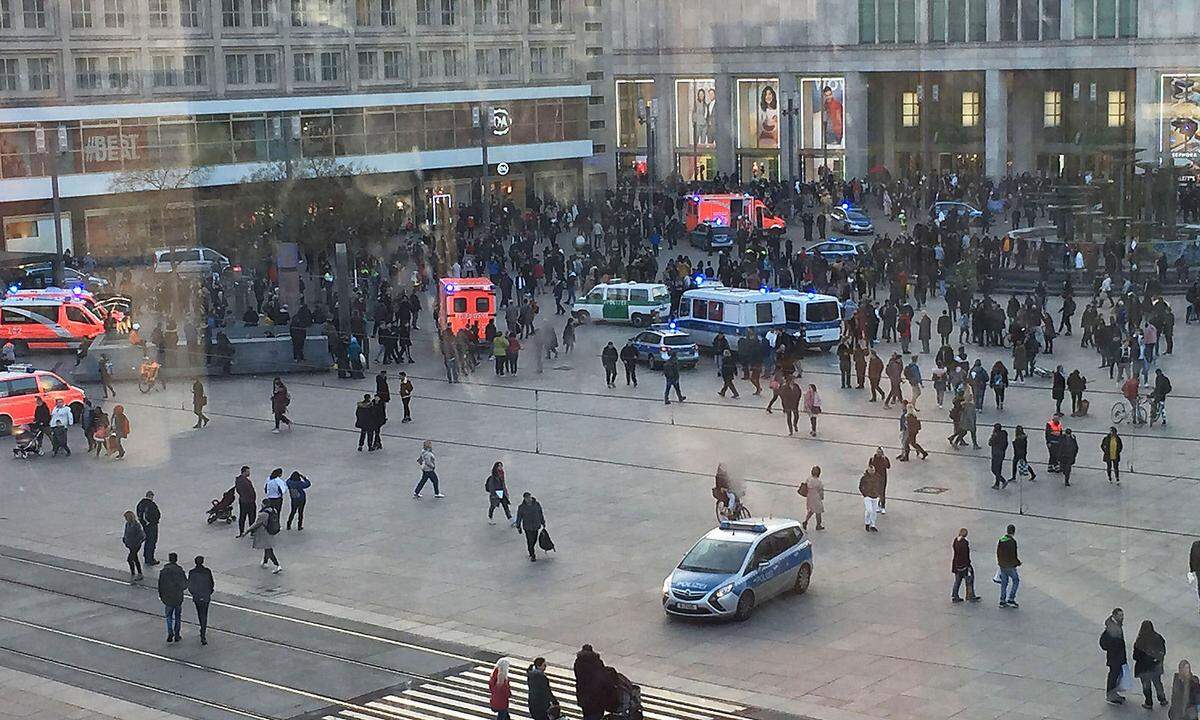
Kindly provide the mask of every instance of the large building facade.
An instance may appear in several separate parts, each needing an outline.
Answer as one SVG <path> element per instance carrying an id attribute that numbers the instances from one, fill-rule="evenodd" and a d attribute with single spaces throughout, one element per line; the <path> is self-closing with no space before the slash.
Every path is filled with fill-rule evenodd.
<path id="1" fill-rule="evenodd" d="M 361 174 L 361 186 L 409 216 L 478 199 L 483 160 L 481 125 L 487 125 L 489 188 L 520 206 L 536 196 L 574 200 L 583 190 L 583 159 L 593 154 L 587 122 L 589 87 L 584 83 L 582 26 L 588 11 L 577 0 L 4 0 L 0 5 L 0 214 L 8 250 L 53 247 L 50 201 L 55 158 L 69 243 L 98 255 L 135 256 L 164 241 L 164 233 L 206 241 L 202 216 L 217 216 L 242 181 L 272 176 L 273 167 L 313 165 Z M 163 191 L 149 204 L 146 191 Z"/>
<path id="2" fill-rule="evenodd" d="M 813 178 L 821 166 L 850 178 L 886 168 L 894 174 L 921 169 L 979 171 L 994 177 L 1021 172 L 1115 172 L 1114 164 L 1138 161 L 1200 167 L 1196 125 L 1200 112 L 1200 0 L 730 0 L 602 0 L 608 4 L 601 78 L 592 83 L 594 101 L 610 109 L 605 128 L 593 133 L 598 153 L 589 162 L 589 173 L 629 174 L 646 164 L 661 178 L 676 170 L 684 179 L 731 173 L 742 177 Z"/>

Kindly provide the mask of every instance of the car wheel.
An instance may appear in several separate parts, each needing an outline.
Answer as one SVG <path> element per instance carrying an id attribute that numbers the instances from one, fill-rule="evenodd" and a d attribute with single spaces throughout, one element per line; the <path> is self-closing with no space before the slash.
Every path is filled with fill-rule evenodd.
<path id="1" fill-rule="evenodd" d="M 755 599 L 753 591 L 747 590 L 740 596 L 734 618 L 740 622 L 748 620 L 751 616 L 755 608 Z"/>
<path id="2" fill-rule="evenodd" d="M 11 434 L 13 429 L 13 423 L 12 418 L 6 415 L 0 415 L 0 436 L 6 436 Z"/>
<path id="3" fill-rule="evenodd" d="M 634 327 L 641 328 L 648 326 L 648 317 L 642 314 L 633 314 L 631 317 L 631 323 Z"/>
<path id="4" fill-rule="evenodd" d="M 575 316 L 578 322 L 585 324 L 590 321 L 590 313 L 586 310 L 580 310 L 575 313 Z"/>
<path id="5" fill-rule="evenodd" d="M 797 574 L 796 580 L 793 591 L 797 596 L 805 593 L 809 587 L 811 580 L 811 566 L 806 564 L 801 566 Z"/>

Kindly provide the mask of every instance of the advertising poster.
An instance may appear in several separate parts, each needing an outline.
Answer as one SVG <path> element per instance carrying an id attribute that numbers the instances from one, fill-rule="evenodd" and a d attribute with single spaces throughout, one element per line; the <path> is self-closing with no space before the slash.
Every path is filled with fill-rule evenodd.
<path id="1" fill-rule="evenodd" d="M 617 80 L 616 85 L 617 111 L 616 115 L 618 144 L 621 149 L 645 148 L 648 144 L 646 124 L 638 122 L 638 107 L 644 108 L 655 96 L 654 80 L 644 80 Z"/>
<path id="2" fill-rule="evenodd" d="M 711 149 L 716 146 L 718 108 L 715 81 L 710 79 L 699 79 L 677 80 L 675 85 L 676 103 L 676 146 L 680 148 Z"/>
<path id="3" fill-rule="evenodd" d="M 753 149 L 776 149 L 780 147 L 780 121 L 778 89 L 778 78 L 773 79 L 738 79 L 737 84 L 737 93 L 738 103 L 737 114 L 739 147 Z"/>
<path id="4" fill-rule="evenodd" d="M 845 149 L 845 80 L 841 77 L 828 77 L 826 78 L 806 78 L 801 80 L 802 124 L 802 138 L 801 147 L 808 149 Z"/>
<path id="5" fill-rule="evenodd" d="M 1162 96 L 1160 104 L 1161 114 L 1163 151 L 1170 157 L 1175 165 L 1186 168 L 1193 173 L 1200 173 L 1200 73 L 1183 75 L 1163 75 L 1162 80 Z"/>

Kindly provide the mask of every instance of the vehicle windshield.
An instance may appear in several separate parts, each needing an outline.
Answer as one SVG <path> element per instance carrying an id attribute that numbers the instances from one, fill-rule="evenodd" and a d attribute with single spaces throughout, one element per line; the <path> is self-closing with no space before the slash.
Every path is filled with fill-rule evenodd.
<path id="1" fill-rule="evenodd" d="M 839 316 L 839 310 L 837 302 L 833 301 L 822 301 L 808 304 L 806 310 L 807 320 L 810 322 L 827 322 L 837 320 Z"/>
<path id="2" fill-rule="evenodd" d="M 670 298 L 670 292 L 665 288 L 653 288 L 651 291 L 651 298 L 652 302 L 668 302 Z"/>
<path id="3" fill-rule="evenodd" d="M 692 344 L 691 337 L 684 335 L 680 335 L 678 336 L 666 336 L 663 340 L 663 344 L 669 346 L 687 346 Z"/>
<path id="4" fill-rule="evenodd" d="M 736 541 L 705 538 L 695 545 L 679 565 L 679 569 L 693 572 L 731 574 L 740 570 L 750 547 L 749 543 Z"/>

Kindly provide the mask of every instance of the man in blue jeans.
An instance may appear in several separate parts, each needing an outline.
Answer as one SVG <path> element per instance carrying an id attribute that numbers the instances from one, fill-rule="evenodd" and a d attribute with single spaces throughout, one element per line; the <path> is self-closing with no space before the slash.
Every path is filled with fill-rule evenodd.
<path id="1" fill-rule="evenodd" d="M 185 592 L 189 585 L 187 575 L 179 565 L 177 553 L 171 552 L 168 557 L 168 563 L 160 570 L 158 578 L 158 592 L 163 603 L 168 643 L 180 641 L 181 615 Z"/>
<path id="2" fill-rule="evenodd" d="M 413 499 L 421 499 L 421 491 L 428 482 L 432 483 L 435 498 L 442 498 L 446 497 L 440 492 L 438 477 L 436 473 L 436 458 L 432 450 L 432 441 L 426 440 L 423 445 L 423 449 L 417 461 L 422 471 L 421 477 L 413 492 Z"/>
<path id="3" fill-rule="evenodd" d="M 1021 563 L 1018 557 L 1018 549 L 1015 537 L 1015 526 L 1011 524 L 1006 527 L 1006 534 L 999 539 L 997 547 L 997 557 L 999 569 L 1000 596 L 999 601 L 999 608 L 1011 607 L 1016 609 L 1020 605 L 1015 600 L 1020 581 L 1018 569 Z"/>
<path id="4" fill-rule="evenodd" d="M 663 363 L 662 364 L 665 382 L 664 397 L 664 404 L 670 404 L 671 402 L 669 398 L 671 389 L 674 388 L 676 396 L 679 402 L 683 402 L 686 398 L 682 395 L 679 384 L 679 364 L 673 352 L 665 351 L 662 354 Z"/>

